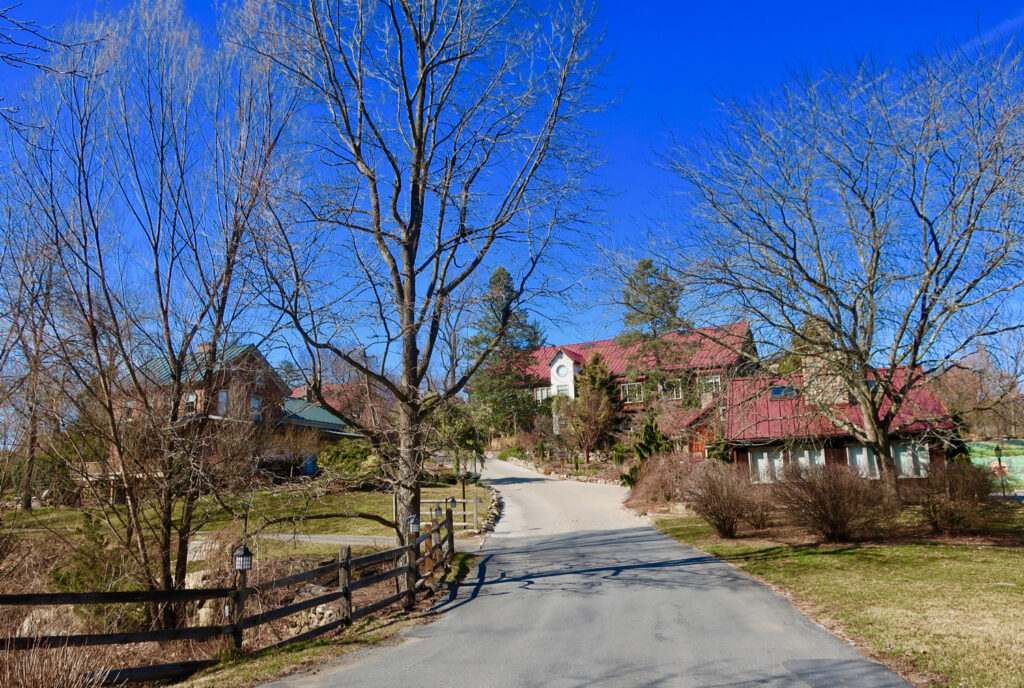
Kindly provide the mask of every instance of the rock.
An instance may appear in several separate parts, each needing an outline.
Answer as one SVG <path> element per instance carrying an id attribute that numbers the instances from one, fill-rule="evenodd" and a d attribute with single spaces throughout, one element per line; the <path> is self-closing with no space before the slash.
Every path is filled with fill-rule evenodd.
<path id="1" fill-rule="evenodd" d="M 19 626 L 18 635 L 22 637 L 31 637 L 51 635 L 71 635 L 84 633 L 85 629 L 82 621 L 74 612 L 72 607 L 68 605 L 39 607 L 32 610 Z"/>

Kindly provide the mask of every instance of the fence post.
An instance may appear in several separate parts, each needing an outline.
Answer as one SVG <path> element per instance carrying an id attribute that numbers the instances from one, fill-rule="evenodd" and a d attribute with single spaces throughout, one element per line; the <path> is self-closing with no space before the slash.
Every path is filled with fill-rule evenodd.
<path id="1" fill-rule="evenodd" d="M 455 503 L 454 496 L 447 504 L 446 513 L 446 517 L 448 548 L 446 555 L 446 572 L 451 574 L 454 555 L 455 551 L 454 534 L 453 515 Z"/>
<path id="2" fill-rule="evenodd" d="M 418 581 L 418 566 L 416 562 L 419 556 L 418 551 L 418 546 L 415 541 L 419 533 L 410 533 L 407 535 L 409 544 L 407 545 L 406 560 L 409 569 L 406 574 L 406 591 L 407 595 L 404 606 L 407 611 L 411 611 L 415 606 L 415 601 L 416 585 Z"/>
<path id="3" fill-rule="evenodd" d="M 478 497 L 474 492 L 473 499 L 473 514 L 474 530 L 479 530 L 478 511 Z"/>
<path id="4" fill-rule="evenodd" d="M 235 589 L 230 602 L 230 622 L 232 626 L 232 640 L 229 646 L 229 650 L 233 648 L 235 652 L 240 652 L 242 648 L 243 638 L 243 628 L 242 621 L 244 617 L 245 600 L 247 583 L 247 571 L 243 570 L 237 570 L 235 580 L 236 584 Z"/>
<path id="5" fill-rule="evenodd" d="M 339 590 L 342 595 L 340 602 L 340 620 L 347 624 L 351 622 L 352 601 L 350 588 L 351 578 L 351 549 L 348 545 L 339 550 L 339 562 L 341 565 L 339 569 Z"/>
<path id="6" fill-rule="evenodd" d="M 428 581 L 427 586 L 433 589 L 432 579 L 434 558 L 433 545 L 434 547 L 434 530 L 433 517 L 431 513 L 431 518 L 427 525 L 427 537 L 424 543 L 424 554 L 425 558 L 424 565 L 425 577 Z"/>

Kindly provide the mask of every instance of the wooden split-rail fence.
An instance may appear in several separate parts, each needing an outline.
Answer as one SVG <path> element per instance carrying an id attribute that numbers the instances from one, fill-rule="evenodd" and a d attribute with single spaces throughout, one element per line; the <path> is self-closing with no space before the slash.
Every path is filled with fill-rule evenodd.
<path id="1" fill-rule="evenodd" d="M 225 599 L 228 624 L 133 632 L 0 638 L 0 650 L 109 645 L 186 640 L 202 641 L 223 638 L 229 648 L 241 653 L 245 630 L 326 604 L 338 602 L 340 613 L 335 620 L 252 652 L 256 654 L 315 637 L 343 627 L 392 605 L 403 602 L 406 609 L 412 609 L 419 591 L 438 588 L 444 575 L 451 571 L 454 553 L 453 500 L 449 500 L 444 511 L 437 505 L 430 513 L 430 521 L 423 523 L 422 533 L 408 545 L 352 559 L 349 546 L 342 548 L 337 559 L 329 564 L 248 587 L 244 571 L 239 571 L 236 587 L 155 591 L 55 593 L 0 595 L 0 605 L 19 605 L 26 606 L 137 603 L 179 603 L 217 599 Z M 338 575 L 338 590 L 249 616 L 245 614 L 246 599 L 255 595 L 325 577 L 334 573 Z M 182 678 L 217 664 L 218 658 L 108 670 L 102 678 L 108 684 Z M 352 592 L 393 579 L 404 579 L 404 589 L 362 607 L 352 607 Z M 392 568 L 367 576 L 356 575 L 385 562 L 392 562 Z"/>

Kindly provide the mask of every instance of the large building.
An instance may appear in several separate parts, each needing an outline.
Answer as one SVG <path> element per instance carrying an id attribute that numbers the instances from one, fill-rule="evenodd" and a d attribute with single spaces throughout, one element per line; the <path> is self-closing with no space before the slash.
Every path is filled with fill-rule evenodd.
<path id="1" fill-rule="evenodd" d="M 865 477 L 878 477 L 878 463 L 870 448 L 855 439 L 850 427 L 863 428 L 860 406 L 852 402 L 841 379 L 826 375 L 780 374 L 769 365 L 761 365 L 748 323 L 672 333 L 656 340 L 656 347 L 612 339 L 545 347 L 534 352 L 529 372 L 535 383 L 532 391 L 537 401 L 555 395 L 576 397 L 575 381 L 594 354 L 598 354 L 615 379 L 625 412 L 646 408 L 657 402 L 659 426 L 681 451 L 689 452 L 694 459 L 706 458 L 714 445 L 738 466 L 744 466 L 755 483 L 780 479 L 785 464 L 818 465 L 837 463 L 856 467 Z M 901 477 L 924 477 L 932 463 L 945 461 L 946 447 L 954 426 L 931 384 L 922 374 L 919 382 L 915 383 L 890 419 L 892 403 L 883 397 L 879 416 L 888 419 L 894 456 Z M 889 382 L 899 388 L 906 379 L 906 370 L 894 370 Z M 657 369 L 657 382 L 647 371 Z M 882 378 L 881 371 L 867 373 Z"/>

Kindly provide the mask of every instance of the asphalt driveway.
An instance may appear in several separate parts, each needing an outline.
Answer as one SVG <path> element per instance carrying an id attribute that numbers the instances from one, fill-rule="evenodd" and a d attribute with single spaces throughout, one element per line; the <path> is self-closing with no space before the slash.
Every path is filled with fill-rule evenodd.
<path id="1" fill-rule="evenodd" d="M 902 679 L 799 614 L 787 600 L 728 565 L 666 537 L 621 508 L 622 488 L 551 480 L 502 462 L 490 461 L 484 475 L 503 492 L 507 511 L 495 533 L 488 539 L 469 580 L 437 609 L 446 612 L 434 623 L 409 629 L 399 643 L 349 656 L 311 672 L 270 684 L 275 687 L 394 686 L 423 688 L 533 686 L 881 687 L 908 687 Z"/>

